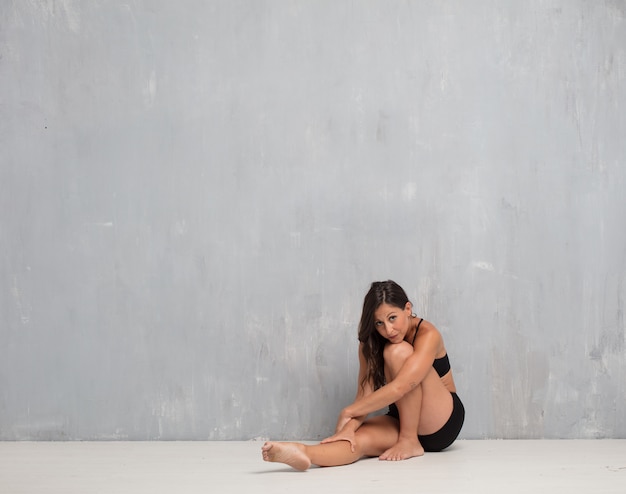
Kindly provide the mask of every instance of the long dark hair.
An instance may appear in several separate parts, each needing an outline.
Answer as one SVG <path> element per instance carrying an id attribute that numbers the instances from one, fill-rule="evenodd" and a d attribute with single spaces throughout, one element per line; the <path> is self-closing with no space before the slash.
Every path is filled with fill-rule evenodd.
<path id="1" fill-rule="evenodd" d="M 358 330 L 358 338 L 362 345 L 363 354 L 367 363 L 368 370 L 360 386 L 364 387 L 366 382 L 371 381 L 375 390 L 382 387 L 385 383 L 383 352 L 387 340 L 380 335 L 375 326 L 375 312 L 381 304 L 386 303 L 404 310 L 409 300 L 404 290 L 392 280 L 373 282 L 364 299 L 363 308 Z"/>

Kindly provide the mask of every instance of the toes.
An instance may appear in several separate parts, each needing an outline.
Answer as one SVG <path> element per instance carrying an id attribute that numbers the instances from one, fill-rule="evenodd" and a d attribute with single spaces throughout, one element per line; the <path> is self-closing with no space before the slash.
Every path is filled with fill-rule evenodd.
<path id="1" fill-rule="evenodd" d="M 401 452 L 399 453 L 395 452 L 391 451 L 393 452 L 386 452 L 379 456 L 379 460 L 384 461 L 402 461 L 409 458 L 411 456 Z"/>

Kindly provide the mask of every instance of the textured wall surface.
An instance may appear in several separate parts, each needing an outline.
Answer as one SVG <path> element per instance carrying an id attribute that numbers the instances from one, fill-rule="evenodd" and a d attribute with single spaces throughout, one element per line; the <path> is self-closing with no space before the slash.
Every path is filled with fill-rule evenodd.
<path id="1" fill-rule="evenodd" d="M 0 5 L 0 439 L 177 439 L 322 438 L 331 432 L 340 409 L 350 402 L 356 389 L 356 329 L 363 297 L 372 280 L 392 278 L 405 287 L 418 312 L 443 332 L 460 392 L 468 410 L 464 438 L 571 438 L 626 437 L 626 3 L 622 1 L 185 1 L 8 0 Z"/>

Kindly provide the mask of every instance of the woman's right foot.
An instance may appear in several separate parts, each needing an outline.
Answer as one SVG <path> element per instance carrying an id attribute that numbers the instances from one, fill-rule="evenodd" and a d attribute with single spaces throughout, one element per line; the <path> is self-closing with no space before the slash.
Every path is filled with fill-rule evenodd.
<path id="1" fill-rule="evenodd" d="M 298 443 L 280 442 L 266 442 L 262 448 L 262 454 L 264 461 L 284 463 L 297 470 L 303 471 L 307 469 L 311 466 L 311 462 L 304 450 L 304 445 Z"/>

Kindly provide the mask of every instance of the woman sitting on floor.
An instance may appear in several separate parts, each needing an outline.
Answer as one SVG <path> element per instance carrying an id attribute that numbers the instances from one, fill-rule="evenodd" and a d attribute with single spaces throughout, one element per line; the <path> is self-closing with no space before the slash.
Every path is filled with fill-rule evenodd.
<path id="1" fill-rule="evenodd" d="M 264 461 L 285 463 L 298 470 L 305 470 L 312 465 L 333 466 L 349 464 L 361 458 L 378 456 L 380 460 L 401 460 L 423 455 L 425 451 L 440 451 L 450 446 L 458 436 L 464 421 L 464 407 L 457 394 L 446 349 L 441 334 L 431 323 L 415 316 L 412 312 L 412 305 L 403 289 L 393 281 L 374 282 L 365 297 L 358 333 L 360 366 L 356 399 L 340 413 L 334 435 L 315 445 L 287 442 L 266 442 L 261 449 Z M 390 411 L 385 415 L 367 418 L 369 414 L 388 406 Z"/>

